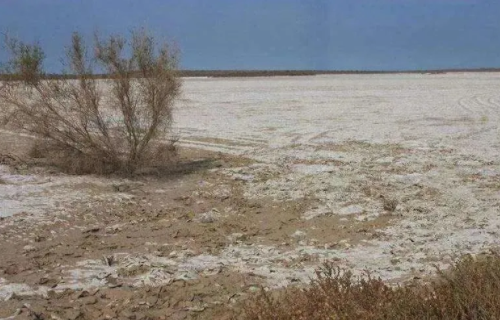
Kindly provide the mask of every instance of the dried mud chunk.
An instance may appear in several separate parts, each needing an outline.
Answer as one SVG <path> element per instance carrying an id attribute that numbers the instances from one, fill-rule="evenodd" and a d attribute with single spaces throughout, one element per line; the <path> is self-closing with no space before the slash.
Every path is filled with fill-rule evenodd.
<path id="1" fill-rule="evenodd" d="M 3 165 L 12 166 L 16 166 L 24 164 L 26 162 L 19 157 L 15 155 L 11 154 L 0 154 L 0 164 Z"/>
<path id="2" fill-rule="evenodd" d="M 109 288 L 117 288 L 122 286 L 123 285 L 117 278 L 113 277 L 107 277 L 107 284 Z"/>
<path id="3" fill-rule="evenodd" d="M 131 190 L 132 189 L 131 185 L 125 184 L 113 184 L 112 187 L 115 192 L 127 192 Z"/>
<path id="4" fill-rule="evenodd" d="M 34 238 L 34 241 L 37 242 L 41 242 L 46 240 L 46 237 L 40 235 L 36 235 Z"/>
<path id="5" fill-rule="evenodd" d="M 394 199 L 386 197 L 382 195 L 380 197 L 382 200 L 383 204 L 383 208 L 384 210 L 389 212 L 393 212 L 396 210 L 398 203 L 399 203 L 397 199 Z"/>
<path id="6" fill-rule="evenodd" d="M 306 237 L 307 233 L 303 231 L 299 230 L 295 231 L 291 236 L 293 238 L 298 239 L 302 239 Z"/>
<path id="7" fill-rule="evenodd" d="M 197 220 L 201 223 L 211 223 L 215 222 L 219 220 L 221 215 L 219 211 L 215 208 L 207 212 L 201 214 Z"/>
<path id="8" fill-rule="evenodd" d="M 125 277 L 130 277 L 135 276 L 146 273 L 150 270 L 150 267 L 145 265 L 134 265 L 127 268 L 121 268 L 117 270 L 117 274 L 120 276 Z"/>
<path id="9" fill-rule="evenodd" d="M 83 314 L 81 311 L 77 310 L 69 310 L 67 311 L 66 311 L 64 319 L 72 320 L 76 320 L 83 319 Z"/>
<path id="10" fill-rule="evenodd" d="M 20 270 L 19 266 L 15 265 L 10 265 L 4 270 L 4 274 L 9 275 L 15 275 L 19 273 L 20 271 Z"/>
<path id="11" fill-rule="evenodd" d="M 109 267 L 114 265 L 118 262 L 115 256 L 113 255 L 103 255 L 102 258 L 103 264 Z"/>
<path id="12" fill-rule="evenodd" d="M 84 305 L 93 305 L 97 303 L 98 301 L 96 297 L 92 296 L 88 296 L 80 299 L 79 302 L 80 303 Z"/>
<path id="13" fill-rule="evenodd" d="M 231 243 L 245 241 L 247 239 L 247 235 L 243 233 L 232 233 L 231 235 L 227 236 L 227 238 Z"/>
<path id="14" fill-rule="evenodd" d="M 96 226 L 89 228 L 82 232 L 85 233 L 95 233 L 99 231 L 100 231 L 100 227 Z"/>
<path id="15" fill-rule="evenodd" d="M 43 277 L 38 281 L 38 284 L 46 286 L 51 288 L 55 288 L 59 283 L 60 282 L 56 279 Z"/>
<path id="16" fill-rule="evenodd" d="M 32 245 L 27 245 L 23 247 L 23 252 L 26 253 L 32 252 L 36 250 L 36 247 Z"/>

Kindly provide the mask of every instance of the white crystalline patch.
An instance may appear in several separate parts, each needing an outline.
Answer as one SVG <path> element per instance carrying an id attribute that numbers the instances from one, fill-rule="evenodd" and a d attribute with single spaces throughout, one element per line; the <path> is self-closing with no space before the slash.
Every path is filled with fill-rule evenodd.
<path id="1" fill-rule="evenodd" d="M 133 199 L 131 195 L 121 192 L 112 192 L 112 181 L 102 178 L 98 178 L 90 176 L 57 176 L 25 175 L 11 174 L 8 167 L 0 165 L 0 179 L 5 183 L 0 183 L 0 217 L 9 217 L 19 213 L 28 213 L 29 218 L 38 220 L 43 219 L 43 215 L 48 212 L 63 211 L 68 207 L 67 204 L 74 202 L 91 202 L 90 199 L 97 200 L 120 201 Z M 101 192 L 98 194 L 91 194 L 91 191 L 85 188 L 72 188 L 77 184 L 94 185 L 100 188 L 108 188 L 109 192 Z"/>
<path id="2" fill-rule="evenodd" d="M 196 256 L 190 257 L 186 259 L 178 265 L 180 271 L 191 270 L 196 272 L 200 272 L 215 269 L 224 266 L 224 261 L 219 258 L 219 257 L 211 255 L 206 254 L 202 254 Z"/>
<path id="3" fill-rule="evenodd" d="M 340 209 L 340 210 L 338 213 L 338 214 L 343 215 L 356 215 L 361 214 L 365 211 L 364 208 L 358 205 L 352 205 L 345 207 Z"/>
<path id="4" fill-rule="evenodd" d="M 489 169 L 480 169 L 479 171 L 478 169 L 478 174 L 482 175 L 480 176 L 491 177 L 496 177 L 500 175 L 500 174 L 497 170 Z"/>
<path id="5" fill-rule="evenodd" d="M 10 173 L 10 171 L 8 167 L 0 165 L 0 178 L 4 182 L 0 184 L 0 217 L 6 217 L 11 216 L 17 213 L 24 212 L 41 213 L 44 209 L 50 205 L 52 201 L 41 196 L 43 189 L 41 185 L 31 183 L 36 182 L 36 178 L 32 176 L 15 175 Z"/>
<path id="6" fill-rule="evenodd" d="M 4 165 L 0 165 L 0 176 L 5 183 L 8 184 L 12 184 L 29 183 L 34 182 L 43 183 L 44 181 L 37 181 L 37 179 L 35 176 L 14 174 L 10 173 L 10 169 L 6 166 Z M 50 179 L 43 179 L 47 182 L 51 180 Z"/>
<path id="7" fill-rule="evenodd" d="M 364 222 L 365 221 L 370 221 L 374 220 L 380 216 L 381 215 L 377 212 L 373 213 L 367 214 L 363 214 L 359 215 L 354 218 L 355 220 Z"/>
<path id="8" fill-rule="evenodd" d="M 422 181 L 423 175 L 419 173 L 410 173 L 412 174 L 402 175 L 393 175 L 392 178 L 394 181 L 407 185 L 414 185 L 419 183 Z"/>
<path id="9" fill-rule="evenodd" d="M 327 172 L 328 173 L 335 172 L 336 170 L 337 169 L 333 166 L 323 165 L 309 165 L 300 164 L 292 166 L 292 170 L 293 170 L 298 173 L 309 175 L 319 174 Z"/>
<path id="10" fill-rule="evenodd" d="M 55 207 L 58 200 L 44 195 L 43 185 L 34 185 L 24 184 L 20 185 L 8 184 L 0 184 L 0 217 L 7 217 L 19 213 L 25 212 L 37 214 L 43 213 L 48 209 Z"/>
<path id="11" fill-rule="evenodd" d="M 0 301 L 4 301 L 9 299 L 13 294 L 21 296 L 26 295 L 32 295 L 36 294 L 41 295 L 46 295 L 48 288 L 41 286 L 37 289 L 35 289 L 26 284 L 10 283 L 3 278 L 0 278 Z"/>
<path id="12" fill-rule="evenodd" d="M 460 160 L 458 161 L 457 162 L 457 166 L 464 166 L 475 167 L 479 167 L 483 165 L 484 164 L 478 161 L 472 160 Z"/>
<path id="13" fill-rule="evenodd" d="M 253 175 L 247 174 L 238 174 L 236 173 L 232 175 L 232 178 L 236 180 L 247 181 L 252 181 L 255 177 Z"/>
<path id="14" fill-rule="evenodd" d="M 332 214 L 332 210 L 329 207 L 325 206 L 322 206 L 315 208 L 307 211 L 302 214 L 302 219 L 306 220 L 310 220 L 316 218 L 316 217 L 327 216 Z"/>
<path id="15" fill-rule="evenodd" d="M 320 159 L 333 161 L 344 162 L 358 162 L 360 159 L 356 156 L 357 155 L 340 152 L 336 152 L 324 150 L 310 150 L 309 152 L 304 154 L 301 158 L 306 159 L 312 158 L 313 159 Z"/>
<path id="16" fill-rule="evenodd" d="M 495 179 L 500 171 L 500 137 L 496 123 L 500 120 L 498 74 L 455 73 L 437 76 L 425 75 L 365 75 L 254 79 L 225 79 L 218 81 L 186 82 L 185 94 L 199 111 L 200 121 L 192 122 L 192 110 L 179 108 L 177 126 L 188 141 L 190 135 L 213 137 L 220 136 L 220 128 L 224 128 L 224 139 L 236 141 L 246 137 L 265 142 L 243 155 L 261 162 L 259 170 L 241 171 L 257 177 L 244 183 L 245 196 L 252 199 L 271 198 L 277 201 L 296 200 L 311 197 L 318 201 L 316 208 L 303 212 L 302 219 L 308 219 L 335 214 L 346 214 L 341 219 L 371 220 L 384 212 L 380 194 L 399 200 L 398 208 L 402 214 L 400 223 L 381 231 L 391 240 L 385 243 L 372 243 L 369 249 L 350 250 L 346 258 L 354 268 L 375 267 L 389 277 L 400 272 L 382 260 L 392 260 L 390 252 L 397 252 L 400 270 L 409 270 L 408 265 L 419 269 L 426 265 L 424 257 L 441 257 L 459 252 L 478 251 L 483 246 L 499 244 L 497 240 L 482 231 L 497 232 L 500 200 Z M 222 96 L 216 92 L 222 85 L 229 94 Z M 471 244 L 466 240 L 469 236 L 479 240 Z M 244 256 L 263 252 L 239 252 Z M 463 181 L 468 175 L 474 175 L 470 181 Z M 452 245 L 443 239 L 454 239 Z M 487 113 L 488 121 L 481 121 Z M 268 166 L 269 174 L 263 174 Z"/>
<path id="17" fill-rule="evenodd" d="M 104 260 L 85 260 L 78 262 L 76 267 L 63 267 L 63 280 L 53 289 L 57 291 L 67 289 L 87 289 L 106 286 L 108 282 L 108 277 L 124 277 L 124 281 L 129 284 L 135 286 L 151 285 L 156 286 L 169 283 L 174 280 L 179 279 L 189 280 L 198 278 L 200 276 L 214 274 L 218 273 L 222 267 L 229 263 L 226 259 L 210 255 L 187 255 L 181 252 L 175 256 L 175 259 L 160 257 L 152 255 L 135 255 L 124 253 L 115 254 L 113 263 L 109 266 L 104 263 Z M 119 276 L 119 270 L 126 270 L 137 266 L 141 266 L 145 267 L 142 273 L 128 277 L 125 275 Z M 25 294 L 36 293 L 33 289 L 23 285 L 10 286 L 11 292 L 20 293 L 25 292 Z"/>
<path id="18" fill-rule="evenodd" d="M 77 263 L 77 267 L 67 270 L 64 278 L 64 282 L 59 283 L 57 287 L 58 290 L 67 289 L 67 288 L 75 290 L 80 289 L 87 289 L 104 286 L 107 282 L 106 278 L 109 276 L 116 276 L 116 269 L 111 266 L 107 266 L 103 260 L 85 260 Z"/>
<path id="19" fill-rule="evenodd" d="M 382 164 L 389 164 L 393 163 L 393 162 L 395 158 L 393 157 L 383 157 L 385 158 L 380 158 L 374 161 L 377 163 Z"/>

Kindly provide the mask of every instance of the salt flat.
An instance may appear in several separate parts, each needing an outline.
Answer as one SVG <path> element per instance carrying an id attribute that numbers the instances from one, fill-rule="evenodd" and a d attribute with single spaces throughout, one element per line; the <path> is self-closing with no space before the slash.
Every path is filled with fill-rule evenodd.
<path id="1" fill-rule="evenodd" d="M 184 99 L 178 106 L 176 124 L 184 144 L 204 145 L 209 148 L 239 152 L 243 150 L 252 155 L 267 154 L 271 157 L 275 151 L 294 145 L 321 146 L 325 143 L 334 143 L 352 140 L 374 143 L 399 143 L 413 147 L 428 148 L 447 147 L 456 149 L 461 153 L 477 154 L 494 159 L 498 158 L 498 118 L 500 114 L 500 95 L 498 91 L 500 73 L 454 73 L 437 75 L 411 74 L 365 75 L 334 75 L 299 77 L 185 79 L 184 84 Z M 198 142 L 197 137 L 226 139 L 231 143 Z"/>
<path id="2" fill-rule="evenodd" d="M 248 78 L 184 78 L 183 95 L 176 105 L 174 130 L 181 146 L 234 155 L 226 164 L 171 181 L 117 181 L 105 178 L 13 173 L 5 166 L 1 167 L 0 202 L 0 244 L 9 250 L 16 263 L 50 254 L 50 277 L 61 279 L 56 288 L 84 288 L 108 285 L 103 273 L 135 286 L 169 285 L 173 280 L 218 277 L 215 282 L 242 274 L 263 281 L 270 287 L 280 287 L 295 283 L 307 283 L 322 262 L 328 260 L 357 272 L 367 269 L 387 280 L 399 281 L 427 275 L 435 271 L 433 264 L 445 267 L 465 253 L 479 254 L 500 245 L 500 73 L 454 73 L 450 74 L 332 75 L 324 76 Z M 21 277 L 10 276 L 0 294 L 0 301 L 13 293 L 45 292 L 49 289 L 34 283 L 16 290 Z M 114 186 L 121 183 L 136 184 L 130 191 L 116 192 Z M 111 267 L 100 260 L 102 255 L 113 254 L 117 261 Z M 82 239 L 89 238 L 89 231 L 98 241 L 83 241 L 87 251 L 81 251 Z M 46 234 L 41 244 L 31 239 L 39 233 Z M 122 272 L 140 266 L 141 274 Z"/>
<path id="3" fill-rule="evenodd" d="M 342 251 L 320 250 L 319 256 L 345 258 L 351 266 L 378 270 L 385 278 L 396 277 L 411 271 L 429 269 L 428 261 L 448 262 L 464 253 L 477 253 L 497 244 L 500 221 L 500 133 L 498 125 L 500 114 L 500 73 L 455 73 L 450 74 L 337 75 L 301 77 L 196 79 L 185 80 L 184 98 L 178 107 L 176 126 L 183 145 L 242 155 L 258 160 L 262 165 L 240 169 L 237 174 L 247 176 L 245 196 L 256 199 L 270 197 L 277 201 L 290 199 L 315 198 L 319 204 L 303 213 L 303 219 L 313 219 L 323 216 L 344 215 L 344 219 L 369 220 L 385 214 L 381 198 L 394 200 L 398 205 L 392 214 L 400 218 L 381 231 L 382 236 L 366 245 Z M 264 180 L 257 178 L 265 171 L 272 172 L 273 178 Z"/>

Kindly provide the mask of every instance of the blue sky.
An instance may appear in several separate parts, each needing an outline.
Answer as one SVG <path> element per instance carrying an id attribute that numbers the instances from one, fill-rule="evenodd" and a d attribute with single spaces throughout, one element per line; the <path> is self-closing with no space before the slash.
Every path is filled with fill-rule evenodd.
<path id="1" fill-rule="evenodd" d="M 174 42 L 181 51 L 182 67 L 188 69 L 286 69 L 383 70 L 500 67 L 500 0 L 234 0 L 0 0 L 0 30 L 27 41 L 39 40 L 47 54 L 46 68 L 52 72 L 60 71 L 60 60 L 72 31 L 79 31 L 89 37 L 97 30 L 104 34 L 127 34 L 130 29 L 144 27 L 158 36 Z M 5 53 L 0 51 L 0 60 L 5 60 Z"/>

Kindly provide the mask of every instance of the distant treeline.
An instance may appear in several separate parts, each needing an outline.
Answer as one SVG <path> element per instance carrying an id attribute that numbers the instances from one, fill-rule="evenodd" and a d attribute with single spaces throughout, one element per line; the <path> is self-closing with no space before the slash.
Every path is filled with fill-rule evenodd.
<path id="1" fill-rule="evenodd" d="M 390 74 L 407 73 L 426 74 L 430 73 L 433 74 L 440 74 L 452 72 L 500 72 L 500 68 L 482 68 L 480 69 L 452 69 L 434 70 L 386 71 L 346 70 L 184 70 L 179 72 L 181 76 L 186 77 L 255 77 L 278 76 L 300 76 L 317 75 L 340 74 Z"/>
<path id="2" fill-rule="evenodd" d="M 259 77 L 282 76 L 306 76 L 317 75 L 340 74 L 399 74 L 403 73 L 414 74 L 439 74 L 459 72 L 500 72 L 500 68 L 482 68 L 478 69 L 448 69 L 436 70 L 382 71 L 343 70 L 338 70 L 334 71 L 330 70 L 183 70 L 177 71 L 177 74 L 182 77 Z M 66 74 L 47 74 L 42 77 L 45 79 L 75 79 L 76 75 Z M 0 80 L 15 80 L 20 78 L 17 75 L 9 74 L 0 74 Z M 113 78 L 113 75 L 107 74 L 94 74 L 91 78 L 104 79 Z"/>

